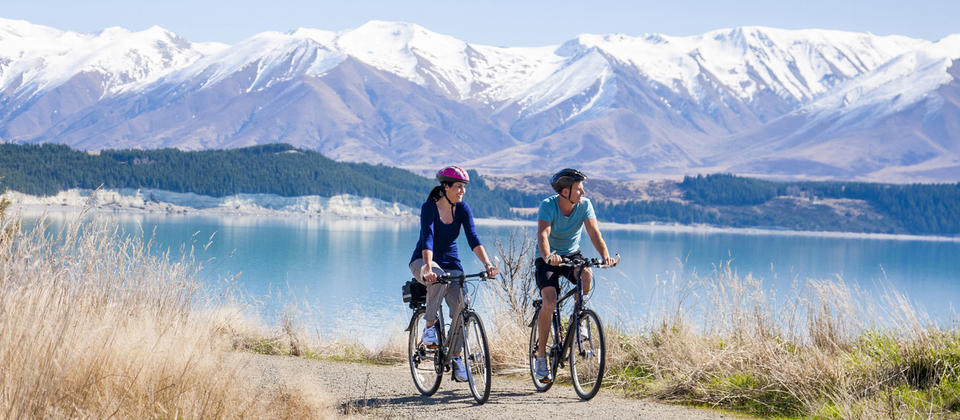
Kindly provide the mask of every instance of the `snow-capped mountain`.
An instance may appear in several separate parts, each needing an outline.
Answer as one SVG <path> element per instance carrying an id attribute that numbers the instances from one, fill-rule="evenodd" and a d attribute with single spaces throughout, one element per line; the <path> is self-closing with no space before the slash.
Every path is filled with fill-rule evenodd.
<path id="1" fill-rule="evenodd" d="M 729 154 L 714 156 L 714 160 L 741 172 L 821 175 L 826 176 L 854 176 L 864 173 L 872 173 L 879 179 L 909 179 L 915 177 L 950 181 L 960 179 L 960 54 L 960 35 L 954 35 L 897 56 L 863 76 L 850 80 L 786 116 L 751 133 L 744 133 L 736 136 L 737 150 Z"/>
<path id="2" fill-rule="evenodd" d="M 475 45 L 412 24 L 374 21 L 342 33 L 303 28 L 286 33 L 264 32 L 234 45 L 189 42 L 156 26 L 140 33 L 112 27 L 97 34 L 79 34 L 0 18 L 0 137 L 1 141 L 66 143 L 83 149 L 176 147 L 186 149 L 223 148 L 277 142 L 318 150 L 333 158 L 425 169 L 451 161 L 489 172 L 549 171 L 561 166 L 579 166 L 599 175 L 623 177 L 722 171 L 796 177 L 836 177 L 895 181 L 960 179 L 960 112 L 958 87 L 960 35 L 934 42 L 903 37 L 820 30 L 783 30 L 756 26 L 719 30 L 692 37 L 603 35 L 583 35 L 559 45 L 531 48 L 510 48 Z"/>

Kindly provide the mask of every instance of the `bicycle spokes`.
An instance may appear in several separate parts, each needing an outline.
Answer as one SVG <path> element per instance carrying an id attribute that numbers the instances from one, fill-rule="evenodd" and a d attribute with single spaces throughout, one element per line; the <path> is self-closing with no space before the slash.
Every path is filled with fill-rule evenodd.
<path id="1" fill-rule="evenodd" d="M 571 327 L 571 334 L 575 335 L 570 351 L 569 358 L 572 380 L 576 392 L 583 399 L 587 400 L 595 396 L 600 387 L 605 366 L 605 346 L 602 328 L 598 318 L 594 312 L 588 309 L 583 311 L 577 320 L 577 324 Z"/>
<path id="2" fill-rule="evenodd" d="M 538 325 L 534 317 L 535 321 L 531 324 L 530 338 L 528 350 L 529 354 L 529 367 L 531 378 L 537 391 L 544 392 L 551 388 L 554 380 L 557 366 L 556 362 L 558 359 L 557 354 L 558 352 L 557 345 L 552 342 L 552 328 L 548 331 L 548 335 L 543 338 L 545 345 L 545 356 L 547 364 L 548 374 L 548 379 L 544 381 L 537 377 L 536 371 L 537 347 L 540 339 Z"/>
<path id="3" fill-rule="evenodd" d="M 413 314 L 408 343 L 408 360 L 415 387 L 424 395 L 432 395 L 439 387 L 442 377 L 442 363 L 438 360 L 441 356 L 440 352 L 427 349 L 422 340 L 423 330 L 427 327 L 424 318 L 424 312 L 422 308 Z"/>
<path id="4" fill-rule="evenodd" d="M 469 385 L 471 392 L 478 403 L 483 404 L 489 396 L 491 379 L 490 360 L 487 341 L 483 325 L 476 313 L 470 313 L 465 316 L 464 352 Z"/>

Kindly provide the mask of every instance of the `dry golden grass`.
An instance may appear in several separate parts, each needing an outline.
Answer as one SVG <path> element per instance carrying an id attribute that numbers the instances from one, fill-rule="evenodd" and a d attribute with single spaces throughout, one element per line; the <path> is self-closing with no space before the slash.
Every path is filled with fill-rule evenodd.
<path id="1" fill-rule="evenodd" d="M 190 257 L 153 256 L 149 243 L 118 234 L 106 225 L 77 220 L 51 235 L 40 229 L 23 230 L 17 217 L 0 221 L 0 376 L 0 417 L 164 417 L 209 418 L 236 417 L 301 418 L 328 417 L 333 411 L 324 399 L 293 386 L 265 392 L 239 377 L 241 368 L 230 364 L 223 355 L 229 350 L 378 363 L 403 363 L 406 359 L 406 332 L 396 331 L 384 347 L 372 350 L 356 342 L 321 342 L 310 337 L 293 309 L 272 329 L 246 317 L 242 310 L 207 298 L 195 278 L 200 265 Z M 879 300 L 839 280 L 810 280 L 796 285 L 790 296 L 775 296 L 760 278 L 735 273 L 727 264 L 709 275 L 686 278 L 679 274 L 659 283 L 653 294 L 659 305 L 647 315 L 642 329 L 630 332 L 613 328 L 618 315 L 599 311 L 606 325 L 607 365 L 604 384 L 637 396 L 724 408 L 760 415 L 841 418 L 960 418 L 960 332 L 933 324 L 901 294 L 890 289 Z M 528 260 L 519 255 L 532 249 L 521 242 L 499 247 L 509 275 L 486 287 L 497 310 L 480 314 L 487 325 L 495 373 L 526 376 L 530 293 Z"/>
<path id="2" fill-rule="evenodd" d="M 653 292 L 658 306 L 645 316 L 644 328 L 630 332 L 614 328 L 619 315 L 598 310 L 606 323 L 607 367 L 605 386 L 643 397 L 736 410 L 759 415 L 849 418 L 960 418 L 960 331 L 935 325 L 902 294 L 890 288 L 878 298 L 838 279 L 797 282 L 788 296 L 777 296 L 760 278 L 736 273 L 727 263 L 707 275 L 675 275 L 659 283 Z M 515 303 L 523 298 L 502 299 L 503 291 L 529 290 L 508 277 L 491 296 L 499 298 L 500 310 L 483 318 L 495 325 L 491 346 L 496 372 L 527 376 L 528 314 L 517 310 Z M 513 243 L 499 249 L 530 249 Z M 504 261 L 523 261 L 506 255 Z M 510 241 L 529 240 L 514 236 Z"/>
<path id="3" fill-rule="evenodd" d="M 687 282 L 676 282 L 662 294 L 665 302 L 659 313 L 651 316 L 646 329 L 630 334 L 608 330 L 608 384 L 638 394 L 672 401 L 728 408 L 762 415 L 845 417 L 930 417 L 957 416 L 960 405 L 957 370 L 960 365 L 960 335 L 955 331 L 942 329 L 927 320 L 902 295 L 890 290 L 879 301 L 839 280 L 811 281 L 795 286 L 792 295 L 775 298 L 758 278 L 737 275 L 727 264 L 710 275 Z M 685 298 L 695 293 L 699 299 Z"/>
<path id="4" fill-rule="evenodd" d="M 53 234 L 43 227 L 24 229 L 19 217 L 0 217 L 0 389 L 0 418 L 311 418 L 326 417 L 333 411 L 319 398 L 292 390 L 262 393 L 246 380 L 238 380 L 239 367 L 229 365 L 224 354 L 233 345 L 227 333 L 235 317 L 210 302 L 195 279 L 200 265 L 188 255 L 174 260 L 167 254 L 156 256 L 150 250 L 151 243 L 119 234 L 105 224 L 90 221 L 82 214 Z"/>
<path id="5" fill-rule="evenodd" d="M 635 396 L 728 409 L 763 416 L 847 418 L 960 418 L 960 335 L 955 328 L 947 329 L 934 325 L 899 292 L 890 289 L 879 298 L 861 291 L 840 279 L 797 282 L 789 296 L 778 296 L 757 277 L 737 274 L 727 263 L 707 275 L 672 275 L 652 291 L 658 306 L 646 315 L 645 328 L 633 331 L 615 329 L 618 314 L 598 310 L 606 324 L 607 370 L 603 384 Z M 487 305 L 480 315 L 487 326 L 494 371 L 499 375 L 528 376 L 529 300 L 536 298 L 527 257 L 517 256 L 533 249 L 522 242 L 531 240 L 518 235 L 498 246 L 505 268 L 500 279 L 483 286 Z M 269 353 L 377 363 L 405 363 L 407 334 L 397 330 L 383 349 L 369 349 L 356 342 L 325 342 L 310 339 L 293 314 L 287 316 L 282 326 L 271 333 L 253 332 L 234 334 L 235 347 Z"/>

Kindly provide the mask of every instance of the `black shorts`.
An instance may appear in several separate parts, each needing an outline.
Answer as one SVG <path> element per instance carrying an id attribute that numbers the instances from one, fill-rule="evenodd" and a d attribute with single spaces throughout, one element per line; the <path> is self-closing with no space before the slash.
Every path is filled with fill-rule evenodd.
<path id="1" fill-rule="evenodd" d="M 560 289 L 559 285 L 559 277 L 563 276 L 573 283 L 577 282 L 573 267 L 563 267 L 551 265 L 545 262 L 542 258 L 538 257 L 535 261 L 535 277 L 538 290 L 542 290 L 543 288 L 553 286 L 559 294 Z M 566 257 L 582 258 L 580 252 L 576 252 L 565 256 Z"/>

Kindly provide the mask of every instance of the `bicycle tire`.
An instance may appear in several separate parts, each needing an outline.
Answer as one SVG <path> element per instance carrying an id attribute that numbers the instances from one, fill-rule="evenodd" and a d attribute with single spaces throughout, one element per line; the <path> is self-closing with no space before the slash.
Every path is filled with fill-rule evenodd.
<path id="1" fill-rule="evenodd" d="M 408 361 L 412 378 L 415 386 L 420 393 L 425 396 L 431 396 L 438 390 L 443 376 L 443 366 L 437 359 L 438 351 L 428 350 L 422 342 L 422 336 L 426 323 L 424 319 L 425 309 L 421 308 L 414 312 L 411 319 L 408 343 Z"/>
<path id="2" fill-rule="evenodd" d="M 538 322 L 539 310 L 534 313 L 534 321 L 531 327 L 528 353 L 529 355 L 529 371 L 532 381 L 537 392 L 545 392 L 551 388 L 554 381 L 543 383 L 538 380 L 536 376 L 536 366 L 537 346 L 539 337 Z M 556 365 L 553 355 L 551 343 L 550 345 L 549 335 L 547 338 L 546 355 L 550 369 L 555 373 Z M 554 380 L 556 376 L 554 373 Z"/>
<path id="3" fill-rule="evenodd" d="M 596 313 L 589 309 L 584 309 L 577 318 L 576 325 L 571 325 L 569 332 L 571 342 L 569 356 L 571 378 L 575 391 L 582 400 L 589 400 L 595 396 L 601 387 L 605 366 L 605 342 L 602 326 Z M 577 332 L 582 328 L 589 333 L 582 335 Z"/>
<path id="4" fill-rule="evenodd" d="M 479 316 L 471 311 L 465 315 L 463 348 L 464 360 L 466 366 L 469 388 L 477 403 L 482 405 L 489 399 L 491 385 L 491 364 L 488 343 L 483 324 Z"/>

